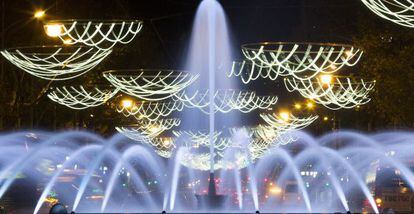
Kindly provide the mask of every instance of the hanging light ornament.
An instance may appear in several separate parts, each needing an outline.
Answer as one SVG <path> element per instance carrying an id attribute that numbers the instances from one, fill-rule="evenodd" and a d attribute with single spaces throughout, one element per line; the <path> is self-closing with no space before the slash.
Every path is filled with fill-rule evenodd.
<path id="1" fill-rule="evenodd" d="M 230 71 L 227 75 L 230 77 L 234 76 L 236 77 L 240 77 L 243 83 L 246 84 L 250 83 L 252 81 L 259 79 L 259 78 L 264 79 L 275 80 L 279 77 L 280 73 L 281 72 L 275 72 L 273 67 L 269 67 L 259 62 L 261 64 L 253 63 L 245 60 L 241 62 L 233 62 L 232 67 Z"/>
<path id="2" fill-rule="evenodd" d="M 363 51 L 348 45 L 316 43 L 288 43 L 278 42 L 272 43 L 266 42 L 268 43 L 247 44 L 242 46 L 242 51 L 246 59 L 256 67 L 263 69 L 255 71 L 257 74 L 251 74 L 251 76 L 268 76 L 274 79 L 278 76 L 291 76 L 302 80 L 312 78 L 321 73 L 333 73 L 345 66 L 353 66 L 357 64 L 363 53 Z M 232 71 L 232 75 L 240 75 L 242 71 Z M 245 66 L 239 66 L 240 68 L 245 68 Z M 250 81 L 255 78 L 250 77 Z"/>
<path id="3" fill-rule="evenodd" d="M 45 46 L 41 47 L 28 47 L 9 49 L 0 52 L 8 60 L 16 66 L 32 75 L 48 80 L 66 80 L 75 78 L 84 74 L 94 68 L 111 53 L 111 50 L 98 50 L 94 48 L 84 47 L 64 47 L 52 46 L 48 47 Z"/>
<path id="4" fill-rule="evenodd" d="M 117 112 L 122 114 L 127 117 L 132 116 L 139 120 L 143 120 L 156 121 L 163 117 L 169 116 L 174 112 L 178 111 L 182 111 L 185 105 L 180 101 L 176 101 L 144 102 L 146 101 L 135 102 L 131 100 L 131 105 L 126 105 L 122 103 L 117 106 Z"/>
<path id="5" fill-rule="evenodd" d="M 154 121 L 138 121 L 138 124 L 126 127 L 116 127 L 116 130 L 131 139 L 138 141 L 144 137 L 150 139 L 154 138 L 158 136 L 164 132 L 174 127 L 179 126 L 181 122 L 180 119 L 160 119 L 162 120 Z"/>
<path id="6" fill-rule="evenodd" d="M 272 128 L 280 132 L 288 132 L 294 130 L 299 130 L 304 128 L 308 126 L 314 122 L 318 117 L 319 116 L 311 116 L 303 118 L 299 118 L 292 115 L 286 112 L 283 112 L 279 114 L 260 114 L 260 117 Z M 285 115 L 288 114 L 288 116 Z"/>
<path id="7" fill-rule="evenodd" d="M 105 103 L 114 96 L 118 91 L 118 89 L 109 89 L 103 90 L 96 88 L 92 91 L 88 91 L 82 86 L 76 87 L 73 86 L 69 87 L 59 87 L 55 88 L 47 95 L 51 100 L 55 102 L 73 109 L 80 110 L 92 107 L 96 107 L 101 105 Z"/>
<path id="8" fill-rule="evenodd" d="M 211 142 L 209 133 L 204 133 L 199 131 L 195 132 L 189 131 L 174 131 L 173 129 L 172 133 L 178 138 L 183 136 L 183 140 L 184 146 L 191 148 L 209 147 Z M 213 137 L 213 143 L 216 150 L 221 151 L 222 151 L 229 147 L 230 142 L 228 138 L 222 138 L 219 136 L 223 133 L 219 132 L 214 132 Z"/>
<path id="9" fill-rule="evenodd" d="M 153 70 L 142 69 L 138 70 L 130 70 L 110 71 L 104 72 L 104 77 L 113 85 L 118 88 L 123 92 L 127 94 L 144 100 L 153 101 L 158 101 L 170 98 L 194 82 L 198 77 L 198 75 L 192 75 L 181 72 L 169 70 Z"/>
<path id="10" fill-rule="evenodd" d="M 278 100 L 278 96 L 257 96 L 255 92 L 250 92 L 231 90 L 217 90 L 214 95 L 214 113 L 220 112 L 223 113 L 227 113 L 234 110 L 237 110 L 243 113 L 248 113 L 255 110 L 260 109 L 269 109 L 271 106 L 276 104 Z M 199 109 L 206 114 L 210 114 L 209 109 L 211 105 L 209 95 L 209 89 L 203 92 L 197 91 L 193 95 L 188 95 L 186 91 L 177 94 L 173 99 L 183 102 L 186 107 L 191 108 L 195 108 Z"/>
<path id="11" fill-rule="evenodd" d="M 383 18 L 393 22 L 400 25 L 411 28 L 414 28 L 414 1 L 410 0 L 361 0 L 369 9 L 379 16 Z"/>
<path id="12" fill-rule="evenodd" d="M 312 100 L 317 103 L 322 105 L 331 110 L 348 109 L 368 103 L 370 100 L 369 93 L 375 88 L 375 81 L 367 82 L 361 80 L 358 82 L 354 81 L 350 78 L 333 77 L 329 75 L 322 75 L 317 78 L 306 80 L 300 80 L 293 78 L 285 78 L 284 81 L 289 92 L 297 91 L 304 97 Z"/>
<path id="13" fill-rule="evenodd" d="M 59 37 L 65 45 L 71 45 L 80 43 L 88 46 L 95 47 L 102 50 L 108 50 L 113 48 L 117 43 L 126 44 L 132 41 L 141 30 L 143 26 L 143 22 L 138 20 L 122 21 L 93 21 L 71 20 L 55 20 L 45 23 L 44 28 L 47 35 L 51 37 Z"/>

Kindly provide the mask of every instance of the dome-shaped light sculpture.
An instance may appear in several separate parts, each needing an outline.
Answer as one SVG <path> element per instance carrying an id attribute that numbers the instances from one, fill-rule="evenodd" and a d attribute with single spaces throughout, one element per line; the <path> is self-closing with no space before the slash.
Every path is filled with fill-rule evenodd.
<path id="1" fill-rule="evenodd" d="M 92 107 L 96 107 L 102 105 L 114 96 L 118 91 L 118 89 L 106 89 L 102 90 L 98 88 L 94 88 L 94 89 L 90 91 L 86 90 L 83 86 L 75 87 L 74 86 L 66 87 L 61 87 L 53 88 L 51 92 L 49 92 L 47 96 L 53 101 L 55 102 L 73 109 L 80 110 Z"/>
<path id="2" fill-rule="evenodd" d="M 120 89 L 122 92 L 140 99 L 151 101 L 158 101 L 167 99 L 172 97 L 193 83 L 198 77 L 198 75 L 193 75 L 182 72 L 170 70 L 160 70 L 138 69 L 136 70 L 116 70 L 104 72 L 104 77 L 114 86 Z"/>
<path id="3" fill-rule="evenodd" d="M 363 80 L 356 81 L 348 77 L 336 77 L 329 75 L 321 75 L 316 78 L 307 80 L 300 80 L 293 78 L 285 78 L 284 82 L 289 92 L 297 91 L 304 97 L 312 100 L 317 103 L 322 105 L 331 110 L 345 109 L 349 109 L 366 104 L 371 100 L 369 93 L 374 89 L 376 81 L 367 82 Z"/>
<path id="4" fill-rule="evenodd" d="M 75 78 L 82 75 L 96 67 L 100 63 L 111 53 L 111 50 L 100 50 L 90 47 L 70 47 L 48 46 L 43 46 L 39 47 L 30 47 L 16 48 L 4 50 L 0 52 L 5 58 L 16 66 L 34 76 L 48 80 L 66 80 Z"/>
<path id="5" fill-rule="evenodd" d="M 210 103 L 209 90 L 204 91 L 197 91 L 191 95 L 188 95 L 186 91 L 177 94 L 174 98 L 184 103 L 185 106 L 189 108 L 195 108 L 199 109 L 206 114 L 210 114 L 210 105 L 214 105 L 214 113 L 220 112 L 223 113 L 227 113 L 232 111 L 237 110 L 243 113 L 248 113 L 255 110 L 262 109 L 268 109 L 272 106 L 276 104 L 278 100 L 278 96 L 257 96 L 255 92 L 240 91 L 234 90 L 217 90 L 214 95 L 214 104 Z"/>
<path id="6" fill-rule="evenodd" d="M 161 118 L 170 116 L 173 112 L 180 111 L 184 110 L 184 104 L 180 101 L 165 101 L 153 102 L 139 101 L 135 101 L 128 99 L 121 101 L 120 105 L 117 105 L 117 112 L 122 114 L 127 117 L 132 116 L 139 120 L 144 120 L 155 121 Z M 128 104 L 125 104 L 125 101 L 128 101 Z"/>
<path id="7" fill-rule="evenodd" d="M 242 46 L 242 51 L 246 59 L 256 67 L 262 68 L 262 70 L 256 71 L 261 73 L 252 76 L 271 76 L 275 79 L 278 75 L 287 76 L 293 76 L 298 79 L 310 79 L 321 73 L 332 73 L 336 72 L 345 66 L 353 66 L 357 64 L 363 53 L 363 51 L 352 46 L 348 45 L 324 43 L 301 43 L 268 42 L 264 43 L 248 44 Z M 232 73 L 236 74 L 242 71 Z"/>
<path id="8" fill-rule="evenodd" d="M 385 19 L 405 27 L 414 28 L 414 1 L 410 0 L 361 0 L 367 7 L 377 15 Z"/>
<path id="9" fill-rule="evenodd" d="M 65 45 L 82 44 L 100 49 L 107 50 L 112 49 L 117 43 L 126 44 L 132 41 L 141 30 L 143 26 L 143 22 L 138 20 L 115 20 L 101 21 L 79 20 L 53 20 L 46 23 L 44 27 L 46 34 L 51 37 L 59 37 Z"/>

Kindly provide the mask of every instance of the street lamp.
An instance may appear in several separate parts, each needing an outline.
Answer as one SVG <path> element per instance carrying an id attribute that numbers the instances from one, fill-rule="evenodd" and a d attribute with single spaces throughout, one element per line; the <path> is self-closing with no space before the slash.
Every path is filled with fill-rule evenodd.
<path id="1" fill-rule="evenodd" d="M 125 98 L 127 99 L 123 99 L 121 102 L 122 107 L 126 109 L 129 109 L 133 107 L 133 101 L 131 99 Z"/>
<path id="2" fill-rule="evenodd" d="M 322 75 L 320 75 L 320 80 L 323 85 L 329 85 L 331 84 L 333 79 L 332 75 L 326 74 Z"/>
<path id="3" fill-rule="evenodd" d="M 279 114 L 280 118 L 284 121 L 286 122 L 289 121 L 290 117 L 290 113 L 286 111 L 281 111 Z"/>
<path id="4" fill-rule="evenodd" d="M 55 23 L 53 24 L 48 24 L 44 26 L 46 33 L 49 37 L 57 37 L 61 35 L 62 35 L 63 31 L 63 26 L 64 25 Z"/>
<path id="5" fill-rule="evenodd" d="M 34 17 L 34 18 L 38 19 L 42 19 L 45 15 L 45 11 L 43 10 L 37 10 L 36 12 L 35 10 Z"/>

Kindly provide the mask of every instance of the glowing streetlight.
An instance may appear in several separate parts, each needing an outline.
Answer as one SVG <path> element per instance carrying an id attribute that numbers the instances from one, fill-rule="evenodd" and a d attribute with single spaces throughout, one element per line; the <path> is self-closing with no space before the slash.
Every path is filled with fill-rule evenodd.
<path id="1" fill-rule="evenodd" d="M 295 109 L 298 110 L 302 109 L 302 105 L 298 103 L 294 105 Z"/>
<path id="2" fill-rule="evenodd" d="M 130 99 L 123 99 L 121 102 L 122 107 L 126 109 L 129 109 L 133 107 L 133 101 Z"/>
<path id="3" fill-rule="evenodd" d="M 312 110 L 315 106 L 313 102 L 312 101 L 308 101 L 306 104 L 307 109 Z"/>
<path id="4" fill-rule="evenodd" d="M 332 75 L 326 74 L 322 75 L 320 75 L 320 79 L 321 83 L 325 85 L 329 85 L 331 84 L 333 79 Z"/>
<path id="5" fill-rule="evenodd" d="M 325 116 L 323 119 L 325 122 L 329 120 L 329 117 Z"/>
<path id="6" fill-rule="evenodd" d="M 43 10 L 37 10 L 36 12 L 35 10 L 34 17 L 34 18 L 39 19 L 43 18 L 45 15 L 45 11 Z"/>
<path id="7" fill-rule="evenodd" d="M 57 37 L 61 35 L 62 35 L 63 31 L 63 25 L 61 24 L 48 24 L 44 26 L 46 33 L 49 37 Z"/>
<path id="8" fill-rule="evenodd" d="M 280 118 L 284 121 L 286 122 L 289 121 L 290 117 L 290 113 L 286 111 L 283 111 L 279 113 Z"/>

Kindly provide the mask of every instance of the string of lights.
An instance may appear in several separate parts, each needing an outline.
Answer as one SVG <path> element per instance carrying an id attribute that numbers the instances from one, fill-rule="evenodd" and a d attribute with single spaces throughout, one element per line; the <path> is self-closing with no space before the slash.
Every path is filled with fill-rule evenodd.
<path id="1" fill-rule="evenodd" d="M 65 45 L 71 45 L 80 43 L 85 45 L 94 47 L 103 50 L 111 50 L 117 43 L 126 44 L 132 41 L 141 30 L 143 26 L 143 22 L 138 20 L 124 21 L 93 21 L 71 20 L 53 20 L 46 23 L 44 27 L 47 35 L 51 37 L 59 37 Z"/>
<path id="2" fill-rule="evenodd" d="M 144 138 L 151 139 L 155 138 L 164 132 L 171 129 L 172 128 L 180 125 L 181 121 L 182 120 L 176 119 L 160 119 L 162 120 L 154 121 L 138 121 L 138 124 L 126 127 L 116 127 L 117 131 L 131 139 L 138 141 L 144 137 Z"/>
<path id="3" fill-rule="evenodd" d="M 170 98 L 194 82 L 198 77 L 198 75 L 192 75 L 181 72 L 168 70 L 146 70 L 143 69 L 139 70 L 132 70 L 110 71 L 104 72 L 104 77 L 113 85 L 118 88 L 123 92 L 127 94 L 144 100 L 153 101 L 158 101 Z"/>
<path id="4" fill-rule="evenodd" d="M 212 104 L 210 102 L 209 93 L 209 89 L 203 92 L 197 91 L 191 95 L 188 95 L 186 91 L 177 94 L 174 98 L 184 103 L 185 106 L 189 108 L 196 108 L 200 110 L 206 114 L 210 114 L 210 105 L 213 105 L 214 105 L 214 113 L 220 112 L 223 113 L 227 113 L 232 111 L 237 110 L 243 113 L 248 113 L 258 109 L 269 109 L 271 106 L 276 104 L 278 100 L 278 96 L 257 96 L 255 92 L 250 92 L 231 90 L 217 90 L 214 95 L 214 103 Z"/>
<path id="5" fill-rule="evenodd" d="M 51 47 L 27 47 L 3 50 L 1 53 L 5 58 L 19 68 L 36 77 L 48 80 L 66 80 L 75 78 L 84 74 L 94 68 L 111 53 L 111 50 L 100 50 L 88 47 L 57 47 L 53 46 Z"/>
<path id="6" fill-rule="evenodd" d="M 117 112 L 122 114 L 127 117 L 134 116 L 136 119 L 141 120 L 157 121 L 161 118 L 170 116 L 173 112 L 180 111 L 184 110 L 184 104 L 180 101 L 153 102 L 148 102 L 142 101 L 137 103 L 132 100 L 126 99 L 121 102 L 121 104 L 117 106 Z"/>
<path id="7" fill-rule="evenodd" d="M 367 7 L 377 15 L 385 19 L 405 27 L 414 28 L 414 2 L 411 0 L 361 0 Z"/>
<path id="8" fill-rule="evenodd" d="M 367 82 L 363 80 L 356 82 L 352 81 L 351 78 L 342 78 L 338 77 L 334 78 L 331 76 L 323 75 L 318 78 L 309 80 L 298 80 L 294 78 L 285 78 L 284 82 L 289 92 L 297 91 L 304 97 L 312 100 L 317 103 L 322 105 L 331 110 L 348 109 L 363 105 L 370 101 L 369 93 L 375 88 L 375 81 Z"/>
<path id="9" fill-rule="evenodd" d="M 247 60 L 254 64 L 254 66 L 264 68 L 265 72 L 264 75 L 268 72 L 273 72 L 273 76 L 279 76 L 277 75 L 287 76 L 289 75 L 301 80 L 310 79 L 321 73 L 327 74 L 336 72 L 345 66 L 353 66 L 358 63 L 363 54 L 363 51 L 348 45 L 333 44 L 299 43 L 280 43 L 267 43 L 247 44 L 242 46 L 242 50 L 243 54 Z"/>
<path id="10" fill-rule="evenodd" d="M 92 107 L 96 107 L 101 105 L 105 103 L 110 99 L 118 93 L 118 89 L 109 89 L 103 90 L 96 88 L 92 91 L 87 91 L 83 86 L 75 87 L 73 86 L 67 87 L 59 87 L 52 89 L 54 90 L 48 93 L 48 98 L 55 102 L 73 109 L 80 110 Z"/>

